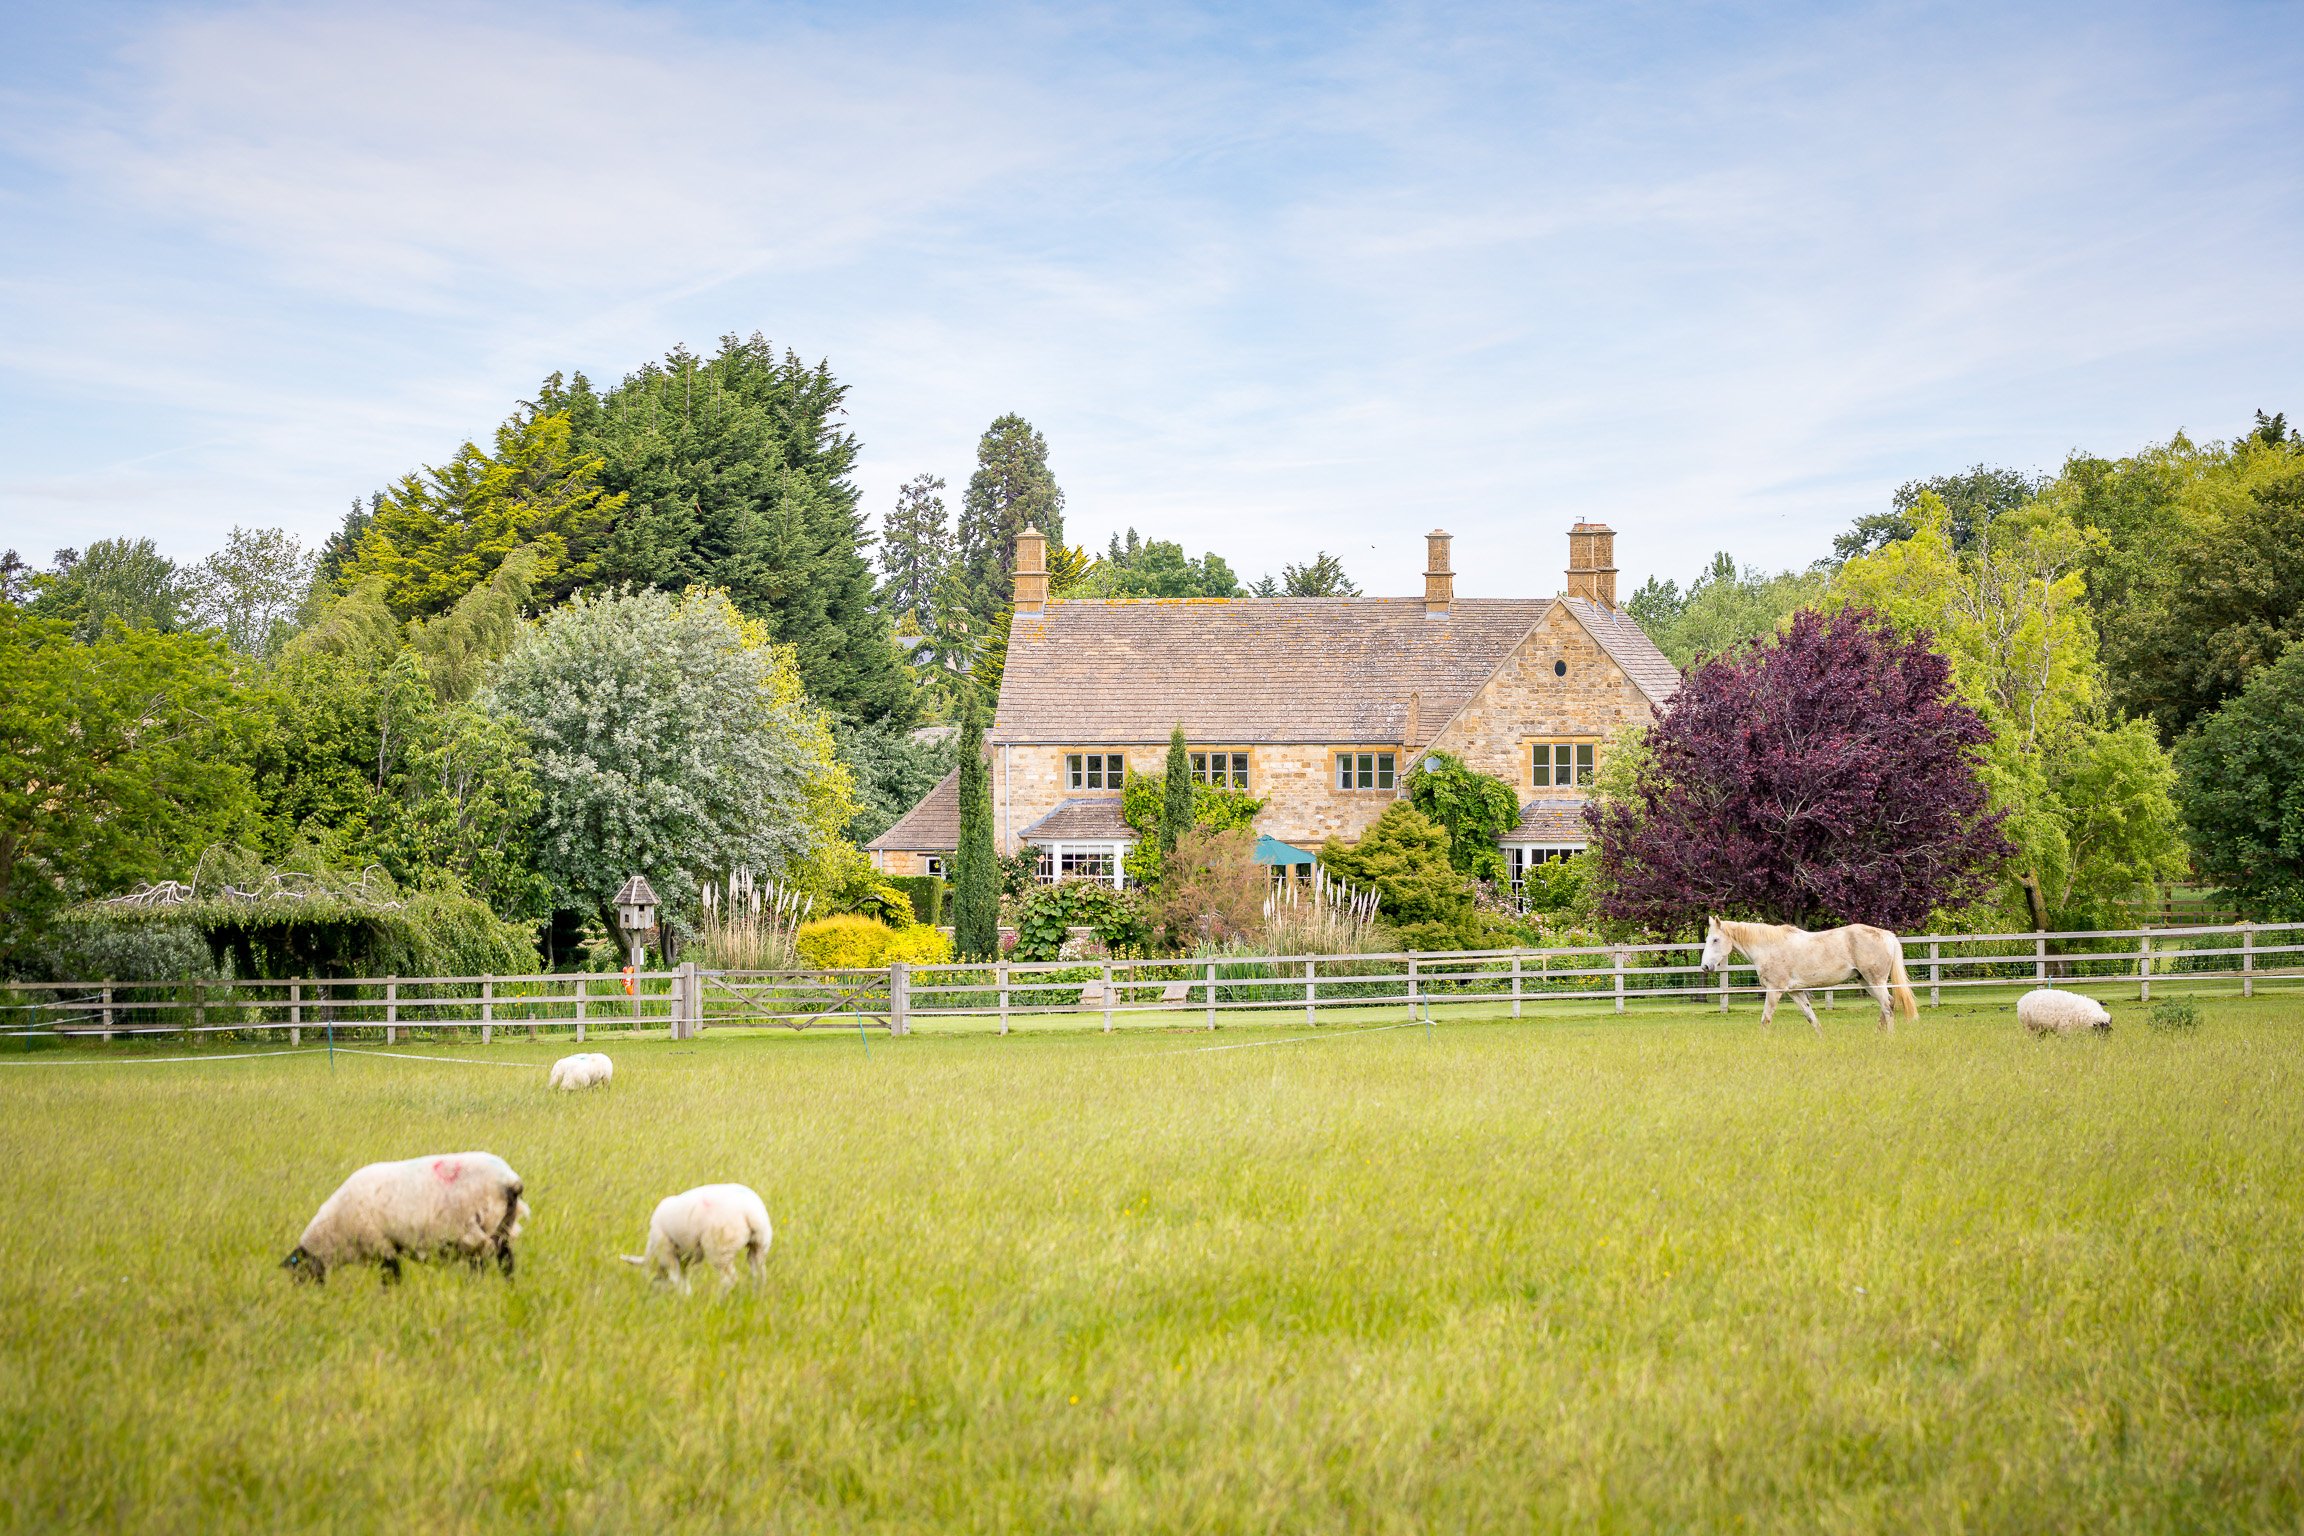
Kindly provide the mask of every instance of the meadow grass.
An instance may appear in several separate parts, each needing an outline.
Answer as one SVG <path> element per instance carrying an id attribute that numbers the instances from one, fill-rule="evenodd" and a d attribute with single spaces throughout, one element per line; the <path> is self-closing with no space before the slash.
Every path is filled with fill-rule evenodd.
<path id="1" fill-rule="evenodd" d="M 2004 1004 L 1944 1008 L 1884 1039 L 1844 999 L 1823 1034 L 1693 1008 L 1512 1022 L 1446 1013 L 1431 1031 L 1134 1030 L 860 1041 L 854 1033 L 614 1042 L 615 1085 L 585 1096 L 549 1096 L 542 1068 L 566 1043 L 403 1048 L 534 1064 L 529 1070 L 320 1053 L 193 1065 L 50 1065 L 96 1052 L 46 1052 L 0 1074 L 0 1518 L 10 1529 L 970 1529 L 1263 1531 L 1507 1529 L 2296 1529 L 2304 1511 L 2304 1037 L 2295 996 L 2209 1002 L 2197 1031 L 2157 1035 L 2128 1003 L 2109 1038 L 2024 1039 Z M 298 1288 L 275 1266 L 321 1199 L 361 1162 L 480 1147 L 511 1160 L 536 1211 L 515 1282 L 436 1268 L 388 1291 L 359 1271 Z M 757 1187 L 778 1227 L 765 1289 L 676 1298 L 623 1264 L 661 1195 L 718 1179 Z"/>

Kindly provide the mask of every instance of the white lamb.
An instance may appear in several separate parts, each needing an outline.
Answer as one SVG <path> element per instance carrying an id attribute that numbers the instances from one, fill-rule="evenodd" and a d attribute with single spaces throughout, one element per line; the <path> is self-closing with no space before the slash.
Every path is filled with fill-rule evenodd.
<path id="1" fill-rule="evenodd" d="M 2017 1004 L 2017 1017 L 2027 1031 L 2036 1036 L 2051 1034 L 2068 1035 L 2087 1029 L 2110 1030 L 2112 1017 L 2102 1004 L 2081 994 L 2053 988 L 2039 988 L 2024 994 Z"/>
<path id="2" fill-rule="evenodd" d="M 500 1158 L 484 1151 L 370 1164 L 356 1171 L 324 1202 L 283 1264 L 296 1280 L 323 1283 L 328 1270 L 350 1263 L 376 1263 L 387 1285 L 399 1280 L 401 1258 L 462 1257 L 476 1270 L 492 1255 L 507 1278 L 515 1269 L 511 1243 L 530 1214 L 520 1177 Z"/>
<path id="3" fill-rule="evenodd" d="M 748 1253 L 754 1279 L 765 1278 L 765 1258 L 773 1234 L 763 1200 L 750 1188 L 735 1183 L 699 1187 L 662 1200 L 652 1213 L 644 1255 L 624 1255 L 625 1262 L 650 1268 L 657 1283 L 673 1285 L 686 1295 L 691 1289 L 684 1271 L 688 1263 L 709 1262 L 720 1274 L 725 1291 L 736 1283 L 735 1263 L 738 1253 Z"/>
<path id="4" fill-rule="evenodd" d="M 549 1081 L 550 1088 L 573 1091 L 609 1084 L 613 1073 L 612 1063 L 605 1054 L 596 1053 L 580 1053 L 563 1058 L 553 1066 Z"/>

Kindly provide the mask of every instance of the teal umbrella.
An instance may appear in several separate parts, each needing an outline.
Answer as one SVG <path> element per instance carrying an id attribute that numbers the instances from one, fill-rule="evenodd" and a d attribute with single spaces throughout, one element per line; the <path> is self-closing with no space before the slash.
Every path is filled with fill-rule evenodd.
<path id="1" fill-rule="evenodd" d="M 1254 858 L 1259 864 L 1286 867 L 1315 865 L 1318 861 L 1315 855 L 1268 835 L 1261 835 L 1255 845 Z"/>

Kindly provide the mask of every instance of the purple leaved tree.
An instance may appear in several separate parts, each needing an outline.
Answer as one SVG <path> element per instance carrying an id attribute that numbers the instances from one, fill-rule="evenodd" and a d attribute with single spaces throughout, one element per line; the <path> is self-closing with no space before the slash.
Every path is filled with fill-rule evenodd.
<path id="1" fill-rule="evenodd" d="M 1803 610 L 1782 635 L 1704 662 L 1692 672 L 1649 737 L 1651 756 L 1631 802 L 1590 808 L 1604 914 L 1658 931 L 1684 933 L 1700 927 L 1707 915 L 1818 927 L 1858 921 L 1901 930 L 1921 924 L 1930 912 L 1983 895 L 2011 849 L 1977 774 L 1976 754 L 1991 732 L 1976 712 L 1952 699 L 1949 663 L 1920 637 L 1904 642 L 1869 609 L 1850 607 L 1829 615 Z"/>

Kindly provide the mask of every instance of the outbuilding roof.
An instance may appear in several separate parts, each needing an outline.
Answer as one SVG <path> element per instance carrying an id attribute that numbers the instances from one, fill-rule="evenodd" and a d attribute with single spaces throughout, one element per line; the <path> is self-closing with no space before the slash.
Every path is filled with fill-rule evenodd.
<path id="1" fill-rule="evenodd" d="M 951 852 L 957 849 L 959 810 L 956 767 L 935 785 L 911 810 L 883 833 L 866 844 L 867 851 Z"/>

